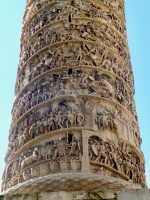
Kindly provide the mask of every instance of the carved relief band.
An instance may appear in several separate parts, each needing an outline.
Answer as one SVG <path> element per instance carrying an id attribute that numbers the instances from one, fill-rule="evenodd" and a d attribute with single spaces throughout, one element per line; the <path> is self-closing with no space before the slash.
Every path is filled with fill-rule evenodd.
<path id="1" fill-rule="evenodd" d="M 114 188 L 121 184 L 121 189 L 126 187 L 131 188 L 146 187 L 145 172 L 145 162 L 141 147 L 142 140 L 140 134 L 134 98 L 134 80 L 127 39 L 123 0 L 86 0 L 59 0 L 55 1 L 39 0 L 28 0 L 24 14 L 21 38 L 20 53 L 15 90 L 15 99 L 12 110 L 12 121 L 9 133 L 9 138 L 8 149 L 5 156 L 6 167 L 3 176 L 2 190 L 3 194 L 17 191 L 20 192 L 22 187 L 27 186 L 31 180 L 38 185 L 40 180 L 48 178 L 53 186 L 57 182 L 58 190 L 66 190 L 65 183 L 70 183 L 71 177 L 77 177 L 71 184 L 73 191 L 79 186 L 75 181 L 79 178 L 85 185 L 77 190 L 84 190 L 86 184 L 93 188 L 101 188 L 105 179 L 105 185 L 109 186 L 109 179 L 114 180 Z M 64 183 L 59 186 L 61 174 L 64 178 Z M 91 184 L 92 176 L 95 181 Z M 98 181 L 94 179 L 97 177 Z"/>

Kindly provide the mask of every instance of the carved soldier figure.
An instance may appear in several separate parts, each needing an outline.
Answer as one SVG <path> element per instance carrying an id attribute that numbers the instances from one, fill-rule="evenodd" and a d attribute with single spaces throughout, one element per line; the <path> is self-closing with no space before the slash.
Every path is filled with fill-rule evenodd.
<path id="1" fill-rule="evenodd" d="M 74 156 L 78 156 L 79 152 L 78 141 L 75 137 L 73 137 L 72 141 L 69 146 L 71 147 L 71 148 L 68 155 L 69 157 Z"/>
<path id="2" fill-rule="evenodd" d="M 95 162 L 99 162 L 97 161 L 102 162 L 102 160 L 105 165 L 107 162 L 107 155 L 105 153 L 105 147 L 102 141 L 101 141 L 99 145 L 99 148 L 97 148 L 98 152 L 98 156 L 95 161 Z M 96 140 L 95 141 L 96 143 Z"/>
<path id="3" fill-rule="evenodd" d="M 48 124 L 48 129 L 49 131 L 53 131 L 55 128 L 55 118 L 52 112 L 50 115 L 50 119 L 49 117 L 47 122 Z"/>
<path id="4" fill-rule="evenodd" d="M 104 118 L 102 113 L 97 113 L 96 123 L 98 124 L 98 129 L 103 131 L 105 127 L 105 125 Z"/>
<path id="5" fill-rule="evenodd" d="M 116 153 L 112 147 L 111 150 L 109 153 L 111 161 L 112 167 L 117 169 L 118 170 L 119 169 L 118 164 L 117 157 Z"/>
<path id="6" fill-rule="evenodd" d="M 58 156 L 64 158 L 62 159 L 66 158 L 67 152 L 67 147 L 68 145 L 66 141 L 66 138 L 60 138 L 59 141 L 55 141 L 54 145 L 55 151 L 54 150 L 54 155 L 53 159 L 55 160 Z"/>
<path id="7" fill-rule="evenodd" d="M 47 32 L 45 36 L 46 45 L 48 45 L 46 46 L 50 45 L 50 43 L 51 37 L 49 33 Z"/>
<path id="8" fill-rule="evenodd" d="M 78 112 L 76 118 L 78 127 L 79 126 L 81 126 L 84 120 L 84 117 L 82 113 L 80 112 Z"/>
<path id="9" fill-rule="evenodd" d="M 82 60 L 83 55 L 81 47 L 78 47 L 77 52 L 77 54 L 76 61 L 80 60 L 78 61 Z"/>
<path id="10" fill-rule="evenodd" d="M 58 147 L 59 157 L 61 157 L 65 158 L 67 154 L 67 153 L 68 148 L 67 150 L 68 146 L 66 139 L 67 138 L 60 138 L 59 140 Z"/>
<path id="11" fill-rule="evenodd" d="M 75 121 L 73 113 L 72 115 L 69 109 L 68 112 L 66 114 L 66 128 L 73 127 Z"/>
<path id="12" fill-rule="evenodd" d="M 113 130 L 114 126 L 113 120 L 110 114 L 107 115 L 108 126 L 111 130 L 112 128 Z"/>
<path id="13" fill-rule="evenodd" d="M 20 148 L 24 145 L 25 141 L 24 140 L 24 136 L 22 134 L 18 136 L 18 148 Z"/>
<path id="14" fill-rule="evenodd" d="M 33 110 L 30 115 L 29 120 L 29 125 L 32 125 L 35 121 L 35 111 Z"/>
<path id="15" fill-rule="evenodd" d="M 25 127 L 23 135 L 25 143 L 28 141 L 29 141 L 29 136 L 30 138 L 29 133 L 29 128 L 27 127 Z"/>
<path id="16" fill-rule="evenodd" d="M 46 126 L 44 116 L 40 121 L 40 127 L 39 125 L 40 129 L 40 133 L 43 134 L 46 132 Z"/>
<path id="17" fill-rule="evenodd" d="M 64 117 L 61 111 L 59 111 L 58 114 L 55 115 L 56 129 L 63 128 L 64 118 Z"/>
<path id="18" fill-rule="evenodd" d="M 39 159 L 42 160 L 46 160 L 47 158 L 47 146 L 45 142 L 39 150 Z"/>
<path id="19" fill-rule="evenodd" d="M 36 124 L 33 124 L 29 130 L 29 134 L 30 140 L 34 139 L 35 137 L 35 128 Z"/>
<path id="20" fill-rule="evenodd" d="M 54 146 L 53 148 L 54 142 L 55 141 L 51 141 L 51 142 L 47 147 L 47 159 L 52 159 L 53 158 L 54 150 Z"/>
<path id="21" fill-rule="evenodd" d="M 37 121 L 35 129 L 35 135 L 37 138 L 40 134 L 40 121 Z"/>

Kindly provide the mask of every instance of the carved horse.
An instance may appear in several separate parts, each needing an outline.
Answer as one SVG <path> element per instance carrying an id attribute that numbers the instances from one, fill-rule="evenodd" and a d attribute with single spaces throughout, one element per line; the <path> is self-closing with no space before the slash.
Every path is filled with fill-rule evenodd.
<path id="1" fill-rule="evenodd" d="M 24 159 L 21 163 L 21 169 L 23 169 L 27 166 L 33 163 L 33 162 L 38 160 L 39 155 L 38 148 L 35 148 L 32 155 L 31 156 Z"/>

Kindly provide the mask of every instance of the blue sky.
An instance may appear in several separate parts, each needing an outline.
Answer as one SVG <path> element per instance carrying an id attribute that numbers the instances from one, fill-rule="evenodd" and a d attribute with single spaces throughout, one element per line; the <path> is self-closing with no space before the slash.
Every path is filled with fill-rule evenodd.
<path id="1" fill-rule="evenodd" d="M 131 61 L 133 66 L 133 70 L 135 79 L 135 98 L 139 120 L 140 128 L 141 132 L 141 136 L 143 140 L 142 149 L 145 156 L 146 162 L 146 173 L 148 186 L 150 187 L 150 133 L 149 129 L 150 125 L 150 105 L 149 107 L 150 99 L 150 76 L 149 78 L 150 72 L 150 37 L 150 17 L 149 13 L 150 7 L 150 0 L 125 0 L 126 6 L 126 14 L 128 37 L 129 45 L 131 56 Z M 14 88 L 16 77 L 17 67 L 19 59 L 20 43 L 21 26 L 23 14 L 25 6 L 25 0 L 16 0 L 8 2 L 9 1 L 2 1 L 0 5 L 0 29 L 1 27 L 0 36 L 0 126 L 1 130 L 0 135 L 0 162 L 1 160 L 0 169 L 0 177 L 1 177 L 5 166 L 4 161 L 4 156 L 7 149 L 8 140 L 8 136 L 11 120 L 11 110 L 14 98 Z"/>

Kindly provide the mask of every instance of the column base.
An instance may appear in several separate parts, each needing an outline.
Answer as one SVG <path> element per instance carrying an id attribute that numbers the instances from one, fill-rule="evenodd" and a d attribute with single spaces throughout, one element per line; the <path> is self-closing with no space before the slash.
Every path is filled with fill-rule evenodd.
<path id="1" fill-rule="evenodd" d="M 113 177 L 106 176 L 94 174 L 92 172 L 91 174 L 87 173 L 58 173 L 60 174 L 56 174 L 48 175 L 38 178 L 31 179 L 25 182 L 19 183 L 19 184 L 8 189 L 3 192 L 2 195 L 9 194 L 13 195 L 16 194 L 38 194 L 42 192 L 49 192 L 70 191 L 93 191 L 91 192 L 100 191 L 118 191 L 130 189 L 141 189 L 141 187 L 130 182 Z"/>
<path id="2" fill-rule="evenodd" d="M 64 191 L 54 192 L 35 194 L 30 194 L 14 195 L 10 195 L 0 196 L 0 199 L 3 200 L 45 200 L 59 200 L 57 199 L 66 200 L 150 200 L 150 190 L 146 189 L 141 189 L 137 190 L 127 190 L 119 192 L 108 191 L 104 191 L 90 192 L 83 191 L 67 192 Z"/>

